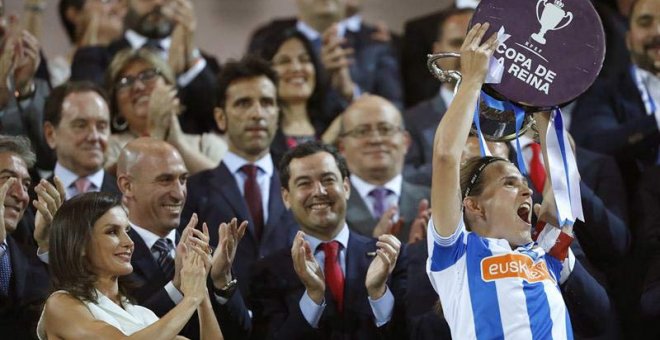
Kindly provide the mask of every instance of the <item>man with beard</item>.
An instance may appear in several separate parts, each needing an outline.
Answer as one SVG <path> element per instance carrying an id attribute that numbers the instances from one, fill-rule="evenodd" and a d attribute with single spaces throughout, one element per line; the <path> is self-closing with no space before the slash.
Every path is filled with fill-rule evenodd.
<path id="1" fill-rule="evenodd" d="M 196 28 L 196 20 L 191 0 L 129 0 L 127 13 L 125 19 L 125 31 L 122 38 L 113 42 L 108 47 L 91 46 L 78 49 L 73 60 L 71 80 L 85 79 L 101 84 L 106 69 L 116 52 L 125 48 L 149 48 L 155 50 L 167 61 L 177 77 L 180 99 L 185 109 L 180 118 L 182 130 L 187 133 L 200 133 L 207 132 L 215 126 L 212 115 L 215 102 L 216 82 L 215 76 L 219 70 L 219 65 L 213 57 L 203 56 L 194 44 L 194 35 Z"/>
<path id="2" fill-rule="evenodd" d="M 232 61 L 225 64 L 218 80 L 218 100 L 215 116 L 219 130 L 226 131 L 229 150 L 218 167 L 191 176 L 188 185 L 189 198 L 186 202 L 180 227 L 183 228 L 194 213 L 199 214 L 199 220 L 212 226 L 235 218 L 249 222 L 245 236 L 239 245 L 233 269 L 226 281 L 237 283 L 250 308 L 249 279 L 252 265 L 257 260 L 277 250 L 288 246 L 298 228 L 290 211 L 285 208 L 280 193 L 279 178 L 269 149 L 277 129 L 279 112 L 277 100 L 276 74 L 264 60 L 248 57 L 240 61 Z M 218 245 L 218 233 L 211 228 L 209 244 L 214 247 Z"/>
<path id="3" fill-rule="evenodd" d="M 646 168 L 659 163 L 660 129 L 660 0 L 638 0 L 632 4 L 628 30 L 626 37 L 626 43 L 633 62 L 611 84 L 599 80 L 592 87 L 579 101 L 573 113 L 571 132 L 577 144 L 598 152 L 609 154 L 615 157 L 619 163 L 624 178 L 628 180 L 628 189 L 633 191 L 640 173 Z"/>
<path id="4" fill-rule="evenodd" d="M 103 169 L 108 140 L 110 133 L 110 115 L 105 95 L 102 89 L 92 83 L 86 82 L 69 82 L 54 88 L 46 102 L 44 117 L 44 131 L 47 143 L 55 152 L 57 160 L 54 170 L 54 175 L 62 180 L 66 191 L 66 199 L 88 191 L 100 191 L 118 193 L 116 179 Z"/>

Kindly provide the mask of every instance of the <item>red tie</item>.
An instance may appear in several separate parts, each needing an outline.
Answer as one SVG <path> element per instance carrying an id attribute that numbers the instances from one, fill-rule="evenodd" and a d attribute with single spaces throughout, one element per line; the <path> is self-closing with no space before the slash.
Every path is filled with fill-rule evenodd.
<path id="1" fill-rule="evenodd" d="M 336 241 L 329 242 L 320 244 L 325 255 L 324 272 L 326 284 L 329 288 L 332 295 L 337 306 L 337 310 L 341 313 L 343 312 L 344 282 L 344 276 L 339 263 L 338 254 L 340 244 Z"/>
<path id="2" fill-rule="evenodd" d="M 546 173 L 543 165 L 541 161 L 541 146 L 537 143 L 531 143 L 530 145 L 532 152 L 532 157 L 530 163 L 530 177 L 533 185 L 538 192 L 542 193 L 544 186 L 546 178 Z"/>
<path id="3" fill-rule="evenodd" d="M 241 167 L 241 171 L 247 175 L 247 178 L 244 184 L 244 197 L 248 206 L 254 225 L 255 235 L 258 241 L 261 238 L 264 222 L 262 200 L 260 188 L 257 182 L 257 175 L 258 167 L 254 165 L 248 164 Z"/>

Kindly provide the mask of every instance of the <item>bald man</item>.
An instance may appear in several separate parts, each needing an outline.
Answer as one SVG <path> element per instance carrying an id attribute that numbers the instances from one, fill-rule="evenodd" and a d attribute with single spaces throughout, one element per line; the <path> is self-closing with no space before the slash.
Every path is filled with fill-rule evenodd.
<path id="1" fill-rule="evenodd" d="M 410 226 L 420 210 L 428 209 L 429 188 L 405 182 L 402 177 L 405 155 L 410 144 L 410 138 L 403 125 L 403 120 L 397 107 L 383 97 L 372 95 L 363 95 L 351 104 L 343 114 L 339 144 L 339 150 L 346 159 L 351 174 L 350 180 L 353 191 L 348 201 L 347 220 L 350 229 L 363 235 L 377 237 L 386 233 L 393 233 L 403 242 L 407 242 L 409 238 Z"/>
<path id="2" fill-rule="evenodd" d="M 136 246 L 131 260 L 134 269 L 130 279 L 136 283 L 136 289 L 131 294 L 142 305 L 149 308 L 159 316 L 163 316 L 182 299 L 179 276 L 181 264 L 176 255 L 180 236 L 176 231 L 187 194 L 186 185 L 188 171 L 180 154 L 174 147 L 165 142 L 149 138 L 139 138 L 128 143 L 119 156 L 117 171 L 118 184 L 124 199 L 131 227 L 129 234 Z M 250 327 L 250 318 L 239 293 L 231 294 L 217 293 L 231 282 L 231 261 L 227 262 L 225 257 L 214 255 L 212 264 L 210 294 L 213 307 L 226 339 L 247 337 Z M 199 338 L 199 323 L 195 315 L 180 333 L 192 339 Z M 235 237 L 233 244 L 234 249 L 240 239 L 235 233 L 218 233 L 227 238 Z M 205 239 L 200 233 L 195 233 L 194 237 Z M 233 225 L 226 228 L 238 229 Z"/>

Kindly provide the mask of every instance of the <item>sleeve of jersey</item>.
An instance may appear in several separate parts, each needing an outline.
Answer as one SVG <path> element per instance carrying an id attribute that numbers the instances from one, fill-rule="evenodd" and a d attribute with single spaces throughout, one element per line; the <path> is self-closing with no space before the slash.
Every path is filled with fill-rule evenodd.
<path id="1" fill-rule="evenodd" d="M 429 259 L 429 268 L 431 272 L 438 272 L 447 269 L 453 265 L 465 254 L 466 248 L 466 236 L 467 238 L 464 222 L 462 216 L 461 216 L 459 224 L 454 233 L 448 237 L 440 236 L 436 231 L 432 219 L 429 219 L 427 235 L 430 235 L 427 240 Z"/>

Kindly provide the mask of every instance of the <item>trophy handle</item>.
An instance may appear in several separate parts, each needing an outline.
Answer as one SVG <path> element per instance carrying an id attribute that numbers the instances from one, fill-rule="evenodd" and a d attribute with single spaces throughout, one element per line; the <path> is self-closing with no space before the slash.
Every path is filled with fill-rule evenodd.
<path id="1" fill-rule="evenodd" d="M 448 82 L 452 80 L 452 79 L 457 81 L 457 86 L 460 82 L 462 77 L 461 73 L 457 70 L 444 70 L 437 65 L 436 61 L 443 58 L 452 57 L 459 58 L 461 53 L 449 52 L 443 52 L 436 54 L 427 54 L 427 66 L 430 72 L 438 79 L 442 82 Z"/>
<path id="2" fill-rule="evenodd" d="M 567 26 L 572 21 L 573 17 L 572 13 L 568 11 L 564 17 L 565 18 L 569 18 L 567 22 L 563 25 L 562 26 L 553 28 L 552 30 L 558 30 L 563 28 Z"/>
<path id="3" fill-rule="evenodd" d="M 546 0 L 539 0 L 537 3 L 536 7 L 536 11 L 537 21 L 541 21 L 539 9 L 539 5 L 542 3 L 546 4 Z"/>

